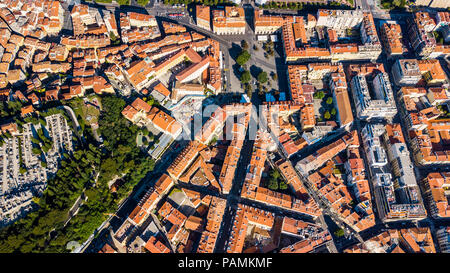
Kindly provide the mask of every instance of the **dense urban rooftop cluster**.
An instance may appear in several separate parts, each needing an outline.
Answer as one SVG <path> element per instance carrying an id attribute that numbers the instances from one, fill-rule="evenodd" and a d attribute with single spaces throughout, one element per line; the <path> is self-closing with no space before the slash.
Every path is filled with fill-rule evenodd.
<path id="1" fill-rule="evenodd" d="M 347 253 L 435 253 L 436 251 L 432 236 L 429 228 L 410 228 L 412 229 L 389 230 L 369 239 L 363 243 L 354 246 L 343 251 Z"/>

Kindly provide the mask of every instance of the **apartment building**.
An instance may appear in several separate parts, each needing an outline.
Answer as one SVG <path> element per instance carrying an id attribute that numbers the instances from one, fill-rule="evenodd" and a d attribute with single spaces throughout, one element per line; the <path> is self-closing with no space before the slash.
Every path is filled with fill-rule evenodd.
<path id="1" fill-rule="evenodd" d="M 260 184 L 262 174 L 264 170 L 267 157 L 267 150 L 265 149 L 273 148 L 274 143 L 270 144 L 270 134 L 261 130 L 257 134 L 257 140 L 255 140 L 255 149 L 254 149 L 242 189 L 240 197 L 254 200 L 271 206 L 280 207 L 289 210 L 305 214 L 315 218 L 319 216 L 321 211 L 315 202 L 307 196 L 307 194 L 294 169 L 285 162 L 278 162 L 276 163 L 290 188 L 297 198 L 295 198 L 287 194 L 276 192 L 264 187 Z"/>
<path id="2" fill-rule="evenodd" d="M 436 249 L 431 234 L 430 228 L 413 228 L 409 229 L 392 229 L 384 232 L 369 239 L 364 242 L 350 247 L 344 250 L 345 253 L 436 253 Z"/>
<path id="3" fill-rule="evenodd" d="M 122 115 L 129 120 L 139 126 L 147 126 L 145 125 L 150 124 L 158 130 L 170 136 L 175 139 L 181 134 L 182 130 L 181 124 L 172 117 L 163 111 L 156 107 L 152 107 L 141 99 L 137 98 L 132 104 L 124 108 Z"/>
<path id="4" fill-rule="evenodd" d="M 361 131 L 362 140 L 365 151 L 366 156 L 368 160 L 369 166 L 372 168 L 380 168 L 385 166 L 388 162 L 387 154 L 383 146 L 382 147 L 381 137 L 384 133 L 385 129 L 384 125 L 380 124 L 366 124 Z"/>
<path id="5" fill-rule="evenodd" d="M 181 83 L 186 83 L 194 80 L 195 79 L 199 78 L 203 73 L 208 68 L 210 64 L 210 60 L 209 56 L 204 56 L 200 62 L 194 63 L 192 64 L 176 75 L 176 79 Z"/>
<path id="6" fill-rule="evenodd" d="M 435 28 L 435 21 L 431 18 L 429 13 L 425 12 L 416 12 L 413 19 L 409 19 L 408 28 L 408 36 L 410 40 L 411 45 L 415 52 L 418 57 L 428 57 L 435 49 L 436 45 L 436 41 L 434 36 L 431 31 Z"/>
<path id="7" fill-rule="evenodd" d="M 273 34 L 277 32 L 281 31 L 282 27 L 285 23 L 293 23 L 294 20 L 299 20 L 303 19 L 302 17 L 280 16 L 281 15 L 264 14 L 264 10 L 260 9 L 255 9 L 254 14 L 253 20 L 255 34 L 258 35 Z"/>
<path id="8" fill-rule="evenodd" d="M 415 59 L 399 59 L 394 63 L 392 70 L 393 77 L 396 84 L 402 86 L 410 85 L 414 85 L 418 83 L 422 77 L 422 74 L 420 70 L 418 61 Z"/>
<path id="9" fill-rule="evenodd" d="M 210 201 L 209 206 L 208 213 L 206 219 L 207 219 L 205 229 L 202 233 L 199 244 L 197 249 L 197 253 L 213 253 L 215 250 L 216 243 L 218 235 L 226 208 L 226 200 L 218 197 L 212 196 Z"/>
<path id="10" fill-rule="evenodd" d="M 115 37 L 119 37 L 119 35 L 117 23 L 115 17 L 115 15 L 111 12 L 107 10 L 102 10 L 103 15 L 103 19 L 108 32 L 111 36 L 111 32 Z"/>
<path id="11" fill-rule="evenodd" d="M 197 5 L 196 8 L 196 22 L 197 26 L 198 26 L 205 29 L 209 31 L 211 30 L 211 22 L 210 11 L 210 7 L 208 6 Z"/>
<path id="12" fill-rule="evenodd" d="M 341 127 L 347 130 L 351 125 L 354 119 L 353 118 L 352 108 L 350 102 L 347 89 L 347 83 L 345 77 L 345 75 L 342 71 L 337 73 L 332 73 L 329 81 L 329 85 L 331 89 L 333 96 L 333 101 L 334 105 L 337 110 L 337 120 Z"/>
<path id="13" fill-rule="evenodd" d="M 357 27 L 363 20 L 365 15 L 363 11 L 359 10 L 328 10 L 320 9 L 317 13 L 317 27 L 326 27 L 334 29 L 347 29 Z"/>
<path id="14" fill-rule="evenodd" d="M 424 197 L 428 205 L 429 210 L 434 218 L 446 218 L 450 217 L 449 191 L 450 187 L 450 173 L 446 172 L 439 173 L 438 171 L 433 173 L 429 173 L 426 177 L 422 179 L 421 183 L 424 194 Z"/>
<path id="15" fill-rule="evenodd" d="M 381 124 L 368 124 L 363 128 L 362 133 L 364 148 L 367 152 L 367 157 L 371 167 L 370 171 L 378 213 L 381 220 L 386 222 L 400 219 L 413 220 L 419 220 L 426 217 L 426 213 L 419 187 L 417 183 L 414 170 L 401 128 L 399 124 L 388 124 L 385 126 Z M 386 164 L 386 159 L 390 163 Z M 376 145 L 374 148 L 370 145 Z"/>
<path id="16" fill-rule="evenodd" d="M 212 22 L 213 32 L 216 34 L 222 35 L 245 34 L 246 23 L 245 18 L 244 10 L 242 7 L 238 7 L 226 6 L 224 10 L 212 10 L 213 17 Z"/>
<path id="17" fill-rule="evenodd" d="M 372 14 L 363 12 L 358 10 L 354 11 L 338 10 L 319 10 L 317 16 L 317 22 L 314 16 L 298 17 L 294 17 L 293 23 L 289 22 L 282 27 L 282 35 L 285 55 L 287 62 L 291 62 L 317 60 L 329 60 L 336 61 L 361 59 L 376 60 L 382 52 L 382 48 L 377 33 Z M 360 42 L 355 40 L 348 42 L 341 42 L 349 39 L 342 33 L 350 29 L 360 34 Z M 320 46 L 317 39 L 322 40 L 328 40 L 328 47 Z M 325 31 L 328 35 L 324 35 Z"/>
<path id="18" fill-rule="evenodd" d="M 380 38 L 383 44 L 385 52 L 388 58 L 393 58 L 401 56 L 406 50 L 402 42 L 403 37 L 401 28 L 399 24 L 395 23 L 385 23 L 381 26 L 380 33 Z"/>
<path id="19" fill-rule="evenodd" d="M 436 16 L 435 17 L 435 21 L 436 25 L 435 30 L 439 30 L 444 27 L 448 26 L 450 22 L 450 12 L 437 12 Z"/>
<path id="20" fill-rule="evenodd" d="M 285 247 L 280 250 L 280 253 L 303 253 L 314 252 L 317 248 L 330 241 L 332 241 L 331 234 L 327 231 L 316 225 L 299 220 L 293 219 L 288 217 L 284 217 L 283 220 L 281 232 L 282 234 L 286 234 L 300 239 L 300 240 L 293 244 Z"/>
<path id="21" fill-rule="evenodd" d="M 266 230 L 270 231 L 274 224 L 275 218 L 274 214 L 264 210 L 249 206 L 245 205 L 239 204 L 236 214 L 233 220 L 233 225 L 226 249 L 226 253 L 242 253 L 244 249 L 244 245 L 247 233 L 247 229 L 251 228 L 252 226 Z"/>
<path id="22" fill-rule="evenodd" d="M 372 13 L 364 13 L 364 16 L 360 26 L 360 31 L 362 43 L 365 48 L 366 51 L 370 51 L 371 53 L 372 51 L 375 56 L 378 52 L 377 58 L 380 53 L 381 53 L 382 47 L 381 49 L 381 45 L 376 28 Z"/>
<path id="23" fill-rule="evenodd" d="M 424 80 L 428 86 L 436 86 L 440 87 L 441 85 L 447 82 L 447 79 L 446 74 L 443 69 L 438 59 L 426 59 L 424 60 L 418 60 L 419 68 L 422 74 Z"/>
<path id="24" fill-rule="evenodd" d="M 248 124 L 250 118 L 249 114 L 244 113 L 237 116 L 238 121 L 232 125 L 231 132 L 232 136 L 230 146 L 228 146 L 227 151 L 222 168 L 220 173 L 219 180 L 221 183 L 223 192 L 226 194 L 231 190 L 232 186 L 234 180 L 238 162 L 245 137 L 246 132 Z"/>
<path id="25" fill-rule="evenodd" d="M 372 93 L 369 89 L 369 86 L 366 79 L 366 76 L 361 74 L 353 77 L 350 84 L 353 96 L 354 103 L 356 107 L 357 116 L 361 119 L 369 120 L 373 118 L 379 118 L 392 119 L 397 112 L 397 110 L 394 99 L 392 88 L 390 84 L 389 77 L 387 73 L 382 72 L 375 75 L 372 81 L 373 88 Z"/>
<path id="26" fill-rule="evenodd" d="M 375 225 L 375 218 L 372 207 L 371 200 L 372 199 L 368 180 L 366 178 L 366 169 L 365 171 L 363 160 L 359 151 L 359 140 L 357 134 L 347 146 L 343 146 L 347 157 L 341 157 L 340 152 L 329 157 L 323 166 L 319 167 L 316 171 L 309 175 L 308 179 L 317 189 L 330 206 L 332 211 L 338 215 L 346 223 L 359 232 Z M 345 171 L 345 177 L 335 170 L 340 167 L 339 166 L 343 167 Z M 355 206 L 348 206 L 351 202 Z"/>
<path id="27" fill-rule="evenodd" d="M 441 254 L 442 253 L 450 253 L 450 227 L 440 227 L 436 232 L 436 236 L 439 246 Z"/>
<path id="28" fill-rule="evenodd" d="M 343 137 L 332 143 L 316 151 L 311 155 L 306 157 L 298 162 L 295 168 L 305 175 L 321 166 L 327 161 L 331 158 L 335 156 L 339 153 L 346 149 L 348 145 L 353 145 L 354 141 L 358 141 L 358 137 L 356 131 L 353 131 L 348 133 Z"/>
<path id="29" fill-rule="evenodd" d="M 408 136 L 416 163 L 421 165 L 436 164 L 448 164 L 450 161 L 450 154 L 445 145 L 442 145 L 448 137 L 448 133 L 450 123 L 448 118 L 440 117 L 442 113 L 429 101 L 426 88 L 407 88 L 405 87 L 400 90 L 400 108 L 402 116 L 406 123 L 407 129 L 409 133 Z"/>

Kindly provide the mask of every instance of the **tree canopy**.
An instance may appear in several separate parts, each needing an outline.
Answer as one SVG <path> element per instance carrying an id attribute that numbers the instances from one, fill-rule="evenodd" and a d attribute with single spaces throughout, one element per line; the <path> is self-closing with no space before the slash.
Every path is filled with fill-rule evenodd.
<path id="1" fill-rule="evenodd" d="M 257 77 L 258 81 L 263 84 L 267 82 L 268 80 L 267 72 L 263 71 L 259 73 Z"/>
<path id="2" fill-rule="evenodd" d="M 84 242 L 102 222 L 106 220 L 107 214 L 115 211 L 118 204 L 148 172 L 154 168 L 154 161 L 138 149 L 135 141 L 138 129 L 135 125 L 129 123 L 121 114 L 125 103 L 123 99 L 112 96 L 105 96 L 101 99 L 103 110 L 99 118 L 99 132 L 104 136 L 104 149 L 100 149 L 91 143 L 87 145 L 76 145 L 77 149 L 70 154 L 66 153 L 55 176 L 47 181 L 47 186 L 41 198 L 37 199 L 36 210 L 0 231 L 0 252 L 67 252 L 66 246 L 68 242 L 73 241 Z M 63 225 L 69 218 L 68 212 L 74 203 L 83 191 L 88 198 L 80 208 L 77 214 L 70 219 L 66 226 Z M 123 182 L 115 193 L 111 192 L 108 184 L 113 177 L 122 177 Z M 89 137 L 89 131 L 87 126 L 84 133 L 85 137 Z"/>
<path id="3" fill-rule="evenodd" d="M 249 71 L 247 70 L 243 72 L 240 77 L 240 81 L 243 83 L 247 83 L 250 82 L 251 78 L 251 75 Z"/>
<path id="4" fill-rule="evenodd" d="M 246 63 L 247 63 L 251 56 L 250 55 L 247 50 L 243 50 L 238 56 L 236 59 L 237 65 L 238 63 L 241 67 L 242 66 Z"/>

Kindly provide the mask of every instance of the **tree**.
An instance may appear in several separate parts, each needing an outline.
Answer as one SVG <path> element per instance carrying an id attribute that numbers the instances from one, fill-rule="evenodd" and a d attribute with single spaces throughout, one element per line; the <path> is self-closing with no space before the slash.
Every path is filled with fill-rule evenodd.
<path id="1" fill-rule="evenodd" d="M 257 77 L 258 81 L 259 82 L 263 84 L 267 82 L 268 80 L 267 72 L 263 71 L 259 73 Z"/>
<path id="2" fill-rule="evenodd" d="M 245 50 L 249 49 L 248 48 L 248 44 L 246 40 L 242 40 L 241 43 L 241 47 Z"/>
<path id="3" fill-rule="evenodd" d="M 19 169 L 19 171 L 22 175 L 23 174 L 27 172 L 27 169 L 21 166 Z"/>
<path id="4" fill-rule="evenodd" d="M 40 140 L 33 137 L 31 137 L 31 141 L 33 144 L 40 145 Z"/>
<path id="5" fill-rule="evenodd" d="M 155 103 L 155 99 L 151 96 L 147 97 L 147 98 L 146 102 L 151 106 L 153 106 Z"/>
<path id="6" fill-rule="evenodd" d="M 147 128 L 148 127 L 143 127 L 140 129 L 141 133 L 145 136 L 147 136 L 151 133 L 150 132 Z"/>
<path id="7" fill-rule="evenodd" d="M 22 107 L 22 103 L 18 100 L 19 101 L 10 101 L 6 104 L 8 104 L 8 111 L 10 115 L 15 115 L 16 112 L 20 111 Z"/>
<path id="8" fill-rule="evenodd" d="M 217 142 L 217 138 L 215 135 L 208 145 L 210 146 L 214 146 Z"/>
<path id="9" fill-rule="evenodd" d="M 401 0 L 393 0 L 392 4 L 397 7 L 399 7 L 401 4 Z"/>
<path id="10" fill-rule="evenodd" d="M 236 59 L 236 61 L 239 65 L 243 66 L 246 62 L 247 63 L 251 56 L 250 55 L 247 50 L 243 50 Z"/>
<path id="11" fill-rule="evenodd" d="M 245 87 L 246 93 L 249 98 L 250 100 L 252 96 L 252 88 L 248 83 Z"/>
<path id="12" fill-rule="evenodd" d="M 279 179 L 281 175 L 280 174 L 278 170 L 274 169 L 270 172 L 271 179 L 272 178 L 276 180 Z"/>
<path id="13" fill-rule="evenodd" d="M 272 190 L 277 190 L 278 188 L 278 183 L 276 179 L 270 179 L 269 181 L 268 188 Z"/>
<path id="14" fill-rule="evenodd" d="M 129 0 L 114 0 L 120 5 L 129 5 Z"/>
<path id="15" fill-rule="evenodd" d="M 110 38 L 113 43 L 116 42 L 117 38 L 113 32 L 112 31 L 110 32 L 109 33 Z"/>
<path id="16" fill-rule="evenodd" d="M 279 185 L 279 189 L 282 190 L 286 190 L 288 187 L 285 181 L 283 180 L 281 181 L 280 181 Z"/>
<path id="17" fill-rule="evenodd" d="M 38 148 L 35 147 L 33 148 L 32 149 L 33 154 L 38 155 L 42 154 L 41 153 L 41 150 Z"/>
<path id="18" fill-rule="evenodd" d="M 251 79 L 251 75 L 249 71 L 248 70 L 244 71 L 241 75 L 240 80 L 242 83 L 249 83 Z"/>
<path id="19" fill-rule="evenodd" d="M 272 73 L 271 76 L 274 81 L 276 81 L 278 77 L 276 73 Z"/>
<path id="20" fill-rule="evenodd" d="M 345 233 L 343 229 L 339 229 L 334 232 L 334 233 L 336 237 L 341 237 L 345 235 Z"/>

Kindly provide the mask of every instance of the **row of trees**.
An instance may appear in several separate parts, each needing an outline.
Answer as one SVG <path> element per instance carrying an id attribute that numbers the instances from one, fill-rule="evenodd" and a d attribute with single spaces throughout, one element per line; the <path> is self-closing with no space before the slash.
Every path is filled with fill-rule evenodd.
<path id="1" fill-rule="evenodd" d="M 17 100 L 18 101 L 8 101 L 7 103 L 3 101 L 0 101 L 0 118 L 5 118 L 15 116 L 19 114 L 22 107 L 22 105 L 21 101 Z"/>
<path id="2" fill-rule="evenodd" d="M 53 145 L 53 140 L 52 140 L 44 134 L 42 127 L 37 129 L 37 137 L 34 137 L 31 139 L 32 143 L 36 145 L 36 147 L 34 148 L 33 149 L 33 153 L 35 153 L 35 148 L 39 151 L 37 154 L 41 154 L 41 149 L 38 148 L 42 148 L 42 151 L 46 153 L 50 150 Z"/>
<path id="3" fill-rule="evenodd" d="M 61 167 L 54 178 L 49 180 L 47 187 L 42 197 L 36 200 L 39 206 L 38 210 L 29 214 L 24 218 L 5 228 L 0 231 L 0 252 L 40 252 L 49 250 L 50 240 L 49 234 L 51 230 L 57 230 L 61 228 L 71 205 L 80 194 L 85 185 L 89 183 L 92 171 L 92 163 L 90 159 L 97 158 L 98 162 L 100 158 L 98 155 L 99 152 L 94 146 L 92 150 L 81 150 L 74 152 L 72 156 L 67 155 L 66 159 L 61 162 Z"/>
<path id="4" fill-rule="evenodd" d="M 381 5 L 384 9 L 388 9 L 405 8 L 406 6 L 406 0 L 381 0 Z"/>
<path id="5" fill-rule="evenodd" d="M 210 6 L 215 6 L 220 4 L 220 5 L 224 4 L 229 5 L 233 5 L 235 4 L 231 1 L 225 0 L 164 0 L 164 4 L 167 5 L 183 4 L 188 5 L 192 3 L 200 4 Z"/>
<path id="6" fill-rule="evenodd" d="M 263 5 L 263 8 L 268 9 L 287 9 L 298 10 L 302 10 L 303 8 L 303 4 L 299 2 L 292 2 L 288 3 L 284 2 L 278 2 L 272 1 Z"/>
<path id="7" fill-rule="evenodd" d="M 271 1 L 263 5 L 263 8 L 268 9 L 284 9 L 299 10 L 317 8 L 336 7 L 340 7 L 343 5 L 339 2 L 330 2 L 327 4 L 320 3 L 314 2 L 304 4 L 300 2 L 285 2 Z M 353 7 L 353 0 L 348 0 L 348 4 Z"/>
<path id="8" fill-rule="evenodd" d="M 114 1 L 120 5 L 128 5 L 130 4 L 130 0 L 114 0 Z M 95 2 L 100 3 L 112 3 L 113 0 L 99 0 L 95 0 Z M 92 0 L 85 0 L 88 1 L 94 1 Z M 138 4 L 139 2 L 139 0 L 138 0 Z"/>
<path id="9" fill-rule="evenodd" d="M 321 105 L 322 105 L 323 116 L 319 118 L 319 121 L 326 120 L 334 119 L 337 113 L 337 109 L 333 107 L 333 103 L 334 101 L 332 96 L 330 96 L 326 97 L 325 93 L 322 91 L 318 91 L 313 94 L 314 99 L 321 99 L 322 101 Z"/>

